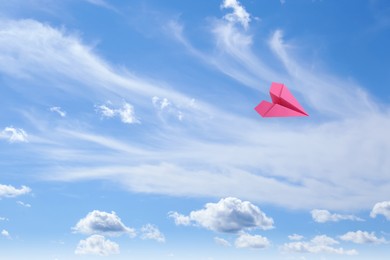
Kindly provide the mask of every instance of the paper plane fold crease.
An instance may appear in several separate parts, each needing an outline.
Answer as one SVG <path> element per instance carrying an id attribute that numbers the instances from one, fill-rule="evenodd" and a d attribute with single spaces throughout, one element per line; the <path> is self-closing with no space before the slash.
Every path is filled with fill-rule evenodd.
<path id="1" fill-rule="evenodd" d="M 278 83 L 272 83 L 270 90 L 270 95 L 273 103 L 266 101 L 261 101 L 259 105 L 254 108 L 262 117 L 292 117 L 309 116 L 306 112 L 284 84 Z"/>

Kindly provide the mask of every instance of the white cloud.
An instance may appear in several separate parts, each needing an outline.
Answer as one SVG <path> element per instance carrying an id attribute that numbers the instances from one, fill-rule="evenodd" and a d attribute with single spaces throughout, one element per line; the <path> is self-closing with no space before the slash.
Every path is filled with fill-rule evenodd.
<path id="1" fill-rule="evenodd" d="M 0 133 L 0 139 L 8 139 L 8 141 L 12 143 L 15 142 L 28 142 L 27 138 L 28 136 L 26 132 L 23 129 L 19 128 L 9 127 L 5 127 Z"/>
<path id="2" fill-rule="evenodd" d="M 152 99 L 152 102 L 154 106 L 160 110 L 163 110 L 171 105 L 171 104 L 167 98 L 160 98 L 156 96 L 155 95 Z"/>
<path id="3" fill-rule="evenodd" d="M 352 242 L 358 244 L 369 244 L 373 243 L 377 244 L 386 243 L 386 241 L 384 237 L 380 238 L 376 237 L 374 232 L 368 233 L 370 232 L 362 231 L 359 230 L 355 232 L 348 232 L 340 237 L 341 240 Z"/>
<path id="4" fill-rule="evenodd" d="M 332 238 L 325 235 L 319 235 L 317 236 L 316 236 L 310 241 L 314 244 L 319 245 L 323 245 L 325 246 L 339 244 L 339 242 Z"/>
<path id="5" fill-rule="evenodd" d="M 131 237 L 135 237 L 135 230 L 124 225 L 119 217 L 116 213 L 112 211 L 111 213 L 106 212 L 97 210 L 92 210 L 94 211 L 89 212 L 85 218 L 80 219 L 78 223 L 71 229 L 76 233 L 80 233 L 89 235 L 94 234 L 99 234 L 111 236 L 118 236 L 123 234 L 127 234 Z"/>
<path id="6" fill-rule="evenodd" d="M 333 246 L 340 243 L 329 236 L 323 235 L 314 237 L 311 241 L 305 242 L 292 242 L 284 244 L 281 248 L 284 252 L 307 253 L 312 253 L 316 254 L 327 253 L 345 255 L 355 255 L 359 253 L 354 249 L 350 250 L 346 250 L 342 248 L 337 248 Z"/>
<path id="7" fill-rule="evenodd" d="M 15 187 L 10 185 L 6 185 L 0 184 L 0 198 L 5 197 L 15 197 L 19 196 L 24 195 L 31 192 L 31 189 L 28 187 L 23 185 L 20 189 L 16 188 Z"/>
<path id="8" fill-rule="evenodd" d="M 7 238 L 10 238 L 10 235 L 8 231 L 4 229 L 3 229 L 1 233 L 1 235 Z"/>
<path id="9" fill-rule="evenodd" d="M 155 96 L 152 99 L 153 106 L 155 107 L 161 117 L 165 114 L 173 116 L 179 120 L 181 121 L 184 119 L 184 115 L 183 111 L 180 110 L 180 108 L 181 107 L 186 108 L 194 108 L 195 100 L 193 99 L 189 102 L 186 104 L 180 104 L 182 105 L 180 107 L 178 106 L 170 101 L 166 98 L 162 98 Z"/>
<path id="10" fill-rule="evenodd" d="M 75 254 L 82 255 L 88 254 L 95 255 L 107 256 L 113 254 L 119 254 L 120 252 L 119 245 L 116 243 L 107 239 L 105 239 L 105 237 L 101 235 L 92 235 L 86 239 L 79 242 L 75 251 Z"/>
<path id="11" fill-rule="evenodd" d="M 50 111 L 58 113 L 61 117 L 66 117 L 66 112 L 61 109 L 61 107 L 53 106 L 55 107 L 51 107 L 50 110 Z"/>
<path id="12" fill-rule="evenodd" d="M 315 209 L 311 211 L 311 214 L 314 221 L 319 223 L 332 222 L 337 222 L 341 220 L 364 221 L 363 220 L 363 219 L 353 215 L 348 215 L 334 214 L 331 213 L 327 210 L 323 210 Z"/>
<path id="13" fill-rule="evenodd" d="M 266 238 L 259 235 L 252 235 L 245 233 L 241 233 L 237 239 L 235 241 L 235 246 L 238 248 L 265 248 L 269 246 L 270 244 L 269 240 Z"/>
<path id="14" fill-rule="evenodd" d="M 222 238 L 216 237 L 214 237 L 214 240 L 216 244 L 226 247 L 230 247 L 231 246 L 230 242 Z"/>
<path id="15" fill-rule="evenodd" d="M 388 220 L 390 220 L 390 201 L 382 201 L 384 202 L 379 202 L 375 204 L 370 213 L 370 217 L 374 218 L 378 215 L 382 215 Z"/>
<path id="16" fill-rule="evenodd" d="M 96 107 L 97 111 L 101 114 L 102 117 L 106 117 L 111 118 L 117 116 L 120 118 L 123 123 L 129 124 L 140 123 L 140 122 L 135 115 L 134 107 L 130 104 L 126 102 L 124 102 L 122 106 L 123 107 L 115 108 L 109 107 L 110 103 L 106 104 L 108 105 L 101 105 Z"/>
<path id="17" fill-rule="evenodd" d="M 229 8 L 233 9 L 233 13 L 226 14 L 224 17 L 226 20 L 232 23 L 239 23 L 246 29 L 247 29 L 251 20 L 250 15 L 240 3 L 239 1 L 235 0 L 224 0 L 222 4 L 221 3 L 221 8 Z"/>
<path id="18" fill-rule="evenodd" d="M 284 5 L 286 2 L 286 0 L 280 0 L 281 5 Z"/>
<path id="19" fill-rule="evenodd" d="M 22 202 L 23 201 L 17 201 L 16 203 L 24 207 L 30 208 L 32 206 L 30 204 Z"/>
<path id="20" fill-rule="evenodd" d="M 9 219 L 5 217 L 0 217 L 0 221 L 8 221 Z"/>
<path id="21" fill-rule="evenodd" d="M 191 224 L 191 220 L 189 216 L 187 216 L 180 214 L 177 212 L 169 212 L 168 215 L 168 217 L 173 218 L 176 225 L 182 225 L 187 226 Z"/>
<path id="22" fill-rule="evenodd" d="M 97 107 L 97 108 L 101 114 L 102 116 L 112 118 L 110 117 L 114 117 L 116 114 L 116 110 L 112 109 L 105 105 L 101 105 Z"/>
<path id="23" fill-rule="evenodd" d="M 210 230 L 221 232 L 235 233 L 247 229 L 260 228 L 265 230 L 273 228 L 273 219 L 266 216 L 259 208 L 248 201 L 242 201 L 236 198 L 230 197 L 221 200 L 217 203 L 207 203 L 204 209 L 193 211 L 186 217 L 174 212 L 169 215 L 175 219 L 176 224 L 185 223 L 183 224 L 188 225 L 188 219 L 195 224 Z"/>
<path id="24" fill-rule="evenodd" d="M 293 240 L 298 241 L 303 239 L 304 237 L 302 235 L 296 234 L 291 234 L 293 235 L 289 235 L 288 238 L 289 240 Z"/>
<path id="25" fill-rule="evenodd" d="M 165 237 L 156 226 L 149 224 L 145 225 L 141 228 L 141 239 L 150 239 L 155 240 L 159 242 L 165 242 Z"/>
<path id="26" fill-rule="evenodd" d="M 49 146 L 37 145 L 35 157 L 53 158 L 52 164 L 42 171 L 45 179 L 75 181 L 93 179 L 102 179 L 119 183 L 131 191 L 184 196 L 204 196 L 216 198 L 232 196 L 258 203 L 266 203 L 291 208 L 342 210 L 369 208 L 380 199 L 389 197 L 390 183 L 386 169 L 390 169 L 390 161 L 382 157 L 390 151 L 388 107 L 384 106 L 379 113 L 374 102 L 359 85 L 336 75 L 310 70 L 306 59 L 299 59 L 290 43 L 283 40 L 281 32 L 274 34 L 270 46 L 285 67 L 281 69 L 269 53 L 252 49 L 256 36 L 238 29 L 225 19 L 211 24 L 216 41 L 216 50 L 209 53 L 203 53 L 193 48 L 180 33 L 180 25 L 174 33 L 191 52 L 239 82 L 236 86 L 245 86 L 267 94 L 270 81 L 277 79 L 287 84 L 305 107 L 318 114 L 319 121 L 314 120 L 287 123 L 274 121 L 259 125 L 260 118 L 242 115 L 221 105 L 217 110 L 217 102 L 208 104 L 199 100 L 197 110 L 191 114 L 195 124 L 189 128 L 173 127 L 167 131 L 163 128 L 154 139 L 153 148 L 146 149 L 145 144 L 133 138 L 115 137 L 88 132 L 78 125 L 70 124 L 69 130 L 49 128 L 39 134 L 51 142 Z M 166 97 L 172 104 L 187 104 L 190 98 L 175 90 L 175 86 L 166 87 L 162 84 L 117 69 L 95 54 L 92 47 L 85 44 L 77 37 L 65 31 L 31 20 L 2 20 L 0 24 L 0 71 L 11 80 L 23 79 L 31 83 L 43 78 L 49 82 L 66 82 L 62 84 L 28 84 L 35 87 L 26 88 L 24 84 L 14 84 L 33 102 L 38 85 L 44 90 L 60 90 L 78 100 L 96 102 L 96 96 L 103 96 L 108 99 L 120 97 L 132 101 L 136 107 L 144 105 L 139 111 L 150 108 L 150 98 L 154 96 Z M 56 167 L 60 161 L 65 167 Z M 376 128 L 376 135 L 369 134 Z M 193 110 L 183 112 L 185 116 Z M 99 146 L 109 149 L 95 149 Z"/>

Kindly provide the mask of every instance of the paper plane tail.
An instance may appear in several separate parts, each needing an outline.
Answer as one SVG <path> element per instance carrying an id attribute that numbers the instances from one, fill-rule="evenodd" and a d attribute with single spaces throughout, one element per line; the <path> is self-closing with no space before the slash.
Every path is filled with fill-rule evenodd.
<path id="1" fill-rule="evenodd" d="M 266 116 L 269 110 L 272 109 L 272 108 L 274 104 L 271 103 L 267 101 L 261 101 L 261 102 L 257 107 L 256 105 L 255 110 L 263 117 L 268 117 Z"/>

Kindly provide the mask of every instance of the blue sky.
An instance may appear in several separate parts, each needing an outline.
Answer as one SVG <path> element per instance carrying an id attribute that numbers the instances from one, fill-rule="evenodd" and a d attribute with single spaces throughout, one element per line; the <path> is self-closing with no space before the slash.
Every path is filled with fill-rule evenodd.
<path id="1" fill-rule="evenodd" d="M 300 0 L 269 1 L 237 0 L 200 1 L 158 0 L 113 1 L 95 0 L 16 0 L 0 2 L 0 212 L 0 254 L 2 259 L 330 259 L 388 259 L 390 238 L 390 137 L 390 52 L 390 4 L 384 0 L 359 1 Z M 262 118 L 253 109 L 262 100 L 270 100 L 268 91 L 272 82 L 285 83 L 310 116 L 302 118 Z"/>

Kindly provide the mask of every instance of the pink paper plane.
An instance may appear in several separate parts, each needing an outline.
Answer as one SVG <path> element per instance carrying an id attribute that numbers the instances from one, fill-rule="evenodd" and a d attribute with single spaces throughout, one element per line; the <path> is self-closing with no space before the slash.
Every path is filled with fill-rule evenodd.
<path id="1" fill-rule="evenodd" d="M 287 88 L 284 84 L 278 83 L 273 82 L 270 89 L 270 95 L 273 103 L 266 101 L 262 101 L 259 105 L 254 108 L 262 117 L 291 117 L 308 116 L 308 115 L 303 108 Z"/>

